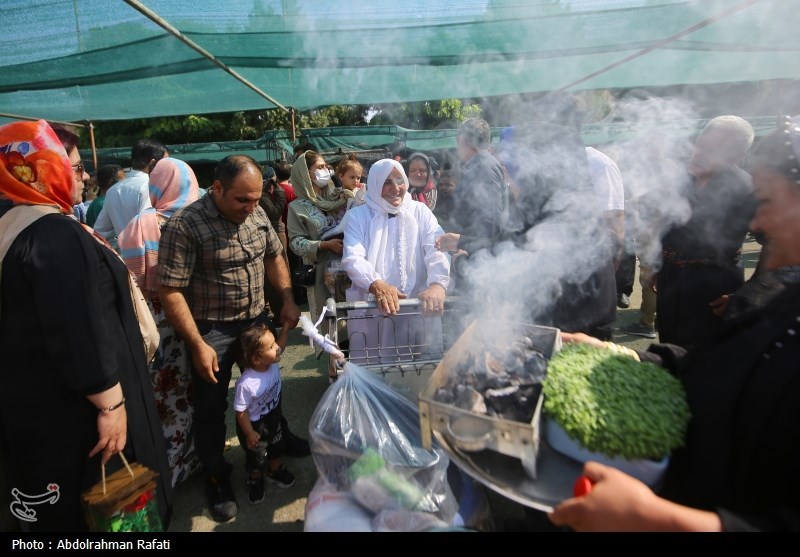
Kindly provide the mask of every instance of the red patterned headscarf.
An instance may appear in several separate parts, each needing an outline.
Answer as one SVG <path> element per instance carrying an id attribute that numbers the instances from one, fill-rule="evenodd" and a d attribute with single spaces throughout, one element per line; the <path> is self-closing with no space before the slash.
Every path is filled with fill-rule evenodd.
<path id="1" fill-rule="evenodd" d="M 8 198 L 16 205 L 43 205 L 56 206 L 63 214 L 73 214 L 74 172 L 67 154 L 61 142 L 49 124 L 43 120 L 35 122 L 17 122 L 0 126 L 0 192 Z"/>

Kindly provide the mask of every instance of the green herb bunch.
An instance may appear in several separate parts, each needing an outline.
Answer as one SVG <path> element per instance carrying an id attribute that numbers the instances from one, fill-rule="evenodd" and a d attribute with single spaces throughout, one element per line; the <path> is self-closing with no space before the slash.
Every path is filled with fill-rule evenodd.
<path id="1" fill-rule="evenodd" d="M 690 412 L 682 384 L 668 372 L 655 364 L 639 362 L 630 357 L 614 353 L 606 349 L 579 343 L 570 343 L 550 359 L 543 387 L 545 414 L 559 424 L 569 436 L 591 451 L 628 460 L 646 459 L 661 460 L 682 445 L 690 417 Z"/>

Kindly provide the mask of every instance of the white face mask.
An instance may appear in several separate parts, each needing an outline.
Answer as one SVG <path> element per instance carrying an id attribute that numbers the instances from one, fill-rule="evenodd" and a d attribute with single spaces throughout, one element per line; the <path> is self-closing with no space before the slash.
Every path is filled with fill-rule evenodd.
<path id="1" fill-rule="evenodd" d="M 327 185 L 330 180 L 331 176 L 329 171 L 326 167 L 321 169 L 317 169 L 314 174 L 315 178 L 315 182 L 319 187 L 323 187 Z"/>

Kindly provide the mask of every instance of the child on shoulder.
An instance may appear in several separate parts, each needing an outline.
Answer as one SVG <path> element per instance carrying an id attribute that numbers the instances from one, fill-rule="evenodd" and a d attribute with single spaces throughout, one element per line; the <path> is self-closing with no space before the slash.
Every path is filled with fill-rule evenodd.
<path id="1" fill-rule="evenodd" d="M 287 469 L 282 458 L 286 449 L 286 441 L 282 425 L 280 370 L 278 364 L 288 341 L 289 326 L 284 324 L 278 337 L 264 324 L 254 326 L 242 333 L 239 340 L 240 356 L 239 366 L 243 371 L 235 386 L 234 405 L 237 435 L 246 455 L 245 469 L 248 473 L 247 484 L 249 501 L 254 505 L 264 500 L 264 480 L 283 488 L 295 485 L 295 477 Z"/>
<path id="2" fill-rule="evenodd" d="M 364 204 L 366 191 L 365 185 L 361 183 L 361 179 L 363 172 L 363 165 L 352 155 L 343 159 L 336 165 L 336 174 L 344 189 L 348 190 L 353 193 L 353 197 L 348 200 L 345 210 L 349 210 L 352 206 L 358 206 Z"/>

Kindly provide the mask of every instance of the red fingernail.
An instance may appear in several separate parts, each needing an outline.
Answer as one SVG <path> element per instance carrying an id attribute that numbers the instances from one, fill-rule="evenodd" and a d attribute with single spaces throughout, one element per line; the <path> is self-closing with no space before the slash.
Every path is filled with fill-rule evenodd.
<path id="1" fill-rule="evenodd" d="M 576 480 L 573 486 L 573 493 L 575 497 L 581 497 L 587 495 L 592 491 L 593 483 L 587 476 L 581 474 Z"/>

